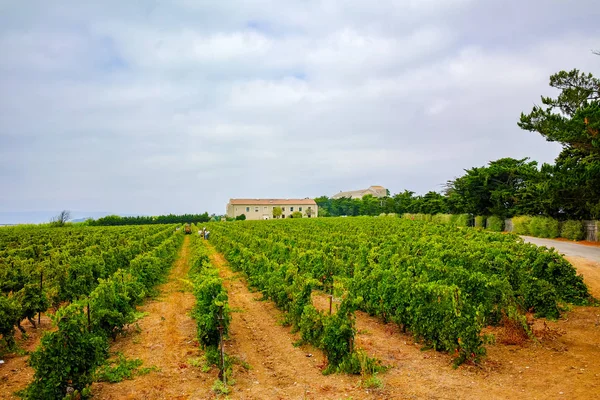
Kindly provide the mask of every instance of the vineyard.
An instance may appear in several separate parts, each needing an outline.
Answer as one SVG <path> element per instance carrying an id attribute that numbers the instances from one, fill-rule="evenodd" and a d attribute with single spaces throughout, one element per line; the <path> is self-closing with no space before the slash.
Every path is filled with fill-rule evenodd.
<path id="1" fill-rule="evenodd" d="M 554 251 L 523 243 L 520 237 L 445 224 L 386 217 L 376 218 L 362 217 L 241 222 L 206 224 L 212 233 L 209 242 L 197 234 L 187 235 L 175 225 L 153 225 L 126 227 L 0 228 L 0 355 L 17 352 L 16 331 L 29 332 L 22 325 L 35 328 L 41 314 L 51 316 L 54 327 L 46 332 L 27 363 L 34 369 L 33 379 L 19 394 L 28 399 L 88 397 L 99 368 L 106 364 L 114 345 L 140 316 L 137 307 L 163 283 L 180 252 L 184 253 L 176 279 L 189 294 L 189 309 L 172 310 L 168 336 L 180 319 L 193 319 L 193 343 L 184 354 L 198 353 L 206 371 L 219 370 L 215 385 L 226 394 L 228 389 L 221 382 L 240 380 L 251 369 L 243 353 L 235 345 L 256 333 L 245 316 L 242 325 L 229 303 L 234 295 L 237 307 L 254 309 L 254 302 L 240 301 L 240 293 L 250 287 L 280 310 L 283 328 L 295 335 L 294 342 L 275 345 L 284 361 L 304 363 L 304 354 L 287 354 L 307 345 L 322 353 L 325 361 L 316 371 L 335 381 L 335 372 L 373 377 L 391 367 L 362 346 L 364 339 L 356 325 L 365 313 L 384 325 L 397 327 L 398 335 L 410 336 L 422 347 L 441 351 L 452 359 L 455 366 L 480 364 L 492 339 L 490 327 L 510 326 L 526 338 L 533 337 L 530 316 L 555 320 L 573 305 L 590 305 L 596 302 L 571 264 Z M 181 373 L 189 361 L 173 361 L 172 372 L 189 390 L 204 383 Z M 234 284 L 227 268 L 244 277 L 244 283 Z M 165 319 L 162 313 L 154 316 L 155 326 L 148 322 L 148 329 L 154 329 Z M 178 347 L 192 342 L 182 333 Z M 270 330 L 269 323 L 261 320 L 260 329 Z M 254 356 L 254 366 L 263 362 L 258 355 Z M 226 268 L 220 260 L 222 254 L 227 261 Z M 252 314 L 266 316 L 257 309 Z"/>
<path id="2" fill-rule="evenodd" d="M 246 222 L 242 224 L 216 224 L 210 228 L 214 233 L 214 242 L 233 267 L 242 271 L 248 276 L 248 281 L 287 313 L 289 323 L 302 334 L 302 340 L 323 349 L 328 358 L 331 370 L 358 372 L 371 362 L 355 352 L 353 345 L 355 330 L 353 323 L 354 311 L 359 309 L 399 325 L 403 331 L 408 331 L 429 346 L 456 354 L 456 365 L 468 360 L 476 361 L 485 353 L 483 327 L 509 322 L 527 331 L 526 312 L 533 312 L 539 317 L 558 318 L 563 304 L 588 304 L 592 299 L 581 277 L 576 275 L 574 268 L 556 252 L 524 243 L 516 236 L 490 233 L 468 228 L 391 218 L 355 218 L 266 222 Z M 313 289 L 341 297 L 342 301 L 336 313 L 331 315 L 315 308 L 310 302 Z"/>
<path id="3" fill-rule="evenodd" d="M 136 306 L 160 280 L 171 264 L 183 237 L 175 232 L 175 226 L 162 226 L 122 228 L 9 229 L 0 229 L 0 307 L 2 343 L 1 351 L 14 350 L 14 326 L 25 332 L 19 323 L 26 317 L 35 327 L 34 316 L 51 308 L 56 330 L 44 336 L 40 347 L 31 355 L 30 364 L 35 370 L 34 380 L 23 393 L 26 398 L 35 399 L 62 398 L 70 389 L 76 397 L 78 389 L 84 392 L 92 380 L 93 371 L 107 358 L 108 338 L 115 338 L 124 326 L 133 321 Z"/>

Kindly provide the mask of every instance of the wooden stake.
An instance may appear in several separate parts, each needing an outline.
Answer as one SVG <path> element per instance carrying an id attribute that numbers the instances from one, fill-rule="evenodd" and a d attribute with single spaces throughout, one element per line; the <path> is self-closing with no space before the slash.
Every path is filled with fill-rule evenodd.
<path id="1" fill-rule="evenodd" d="M 219 307 L 219 313 L 218 317 L 219 325 L 218 330 L 219 328 L 219 340 L 220 362 L 220 367 L 219 378 L 225 385 L 227 384 L 226 380 L 225 365 L 224 354 L 223 331 L 224 327 L 223 326 L 223 322 L 222 307 Z"/>
<path id="2" fill-rule="evenodd" d="M 40 296 L 42 295 L 43 289 L 43 270 L 41 270 L 40 273 Z M 41 309 L 38 313 L 38 327 L 41 323 Z"/>

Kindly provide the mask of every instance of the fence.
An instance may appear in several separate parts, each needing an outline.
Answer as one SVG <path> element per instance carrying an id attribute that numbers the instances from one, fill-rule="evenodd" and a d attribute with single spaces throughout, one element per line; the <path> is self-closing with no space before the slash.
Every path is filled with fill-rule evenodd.
<path id="1" fill-rule="evenodd" d="M 598 232 L 600 225 L 600 221 L 583 221 L 585 237 L 585 240 L 590 241 L 599 241 L 599 236 Z"/>

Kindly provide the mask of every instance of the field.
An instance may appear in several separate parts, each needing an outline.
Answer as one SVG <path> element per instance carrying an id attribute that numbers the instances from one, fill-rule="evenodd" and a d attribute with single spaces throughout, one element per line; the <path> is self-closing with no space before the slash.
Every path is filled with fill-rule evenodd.
<path id="1" fill-rule="evenodd" d="M 70 362 L 58 362 L 60 373 L 51 373 L 61 390 L 90 388 L 96 398 L 216 398 L 228 392 L 231 398 L 502 398 L 591 398 L 599 391 L 600 313 L 591 294 L 599 295 L 598 265 L 580 260 L 571 260 L 576 267 L 553 251 L 525 244 L 516 236 L 396 218 L 334 218 L 207 224 L 212 236 L 208 242 L 170 226 L 97 228 L 31 229 L 3 228 L 0 232 L 0 282 L 2 293 L 1 313 L 12 316 L 15 324 L 2 324 L 5 362 L 0 368 L 0 395 L 9 398 L 33 380 L 39 391 L 48 357 L 57 357 L 55 345 L 74 332 L 82 337 L 79 349 L 99 354 L 93 363 L 80 365 L 62 350 L 57 354 Z M 119 383 L 104 382 L 96 371 L 120 356 L 143 364 L 145 371 Z M 228 386 L 217 385 L 218 323 L 224 328 Z M 26 365 L 29 356 L 13 349 L 15 345 L 32 352 L 38 345 L 45 331 L 42 348 L 32 355 L 34 369 Z M 20 320 L 27 335 L 12 327 Z M 39 311 L 41 326 L 33 328 Z"/>

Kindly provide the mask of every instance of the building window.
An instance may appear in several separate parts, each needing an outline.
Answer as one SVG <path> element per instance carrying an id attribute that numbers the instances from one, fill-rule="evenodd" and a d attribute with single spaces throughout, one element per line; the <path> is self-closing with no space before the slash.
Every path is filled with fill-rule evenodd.
<path id="1" fill-rule="evenodd" d="M 302 207 L 299 207 L 299 211 L 302 212 Z"/>
<path id="2" fill-rule="evenodd" d="M 285 211 L 285 207 L 281 207 L 281 210 L 284 211 Z"/>
<path id="3" fill-rule="evenodd" d="M 282 213 L 281 218 L 285 218 L 285 215 L 283 214 Z"/>
<path id="4" fill-rule="evenodd" d="M 255 207 L 255 212 L 259 212 L 259 207 Z"/>
<path id="5" fill-rule="evenodd" d="M 246 207 L 246 212 L 250 212 L 250 207 Z"/>
<path id="6" fill-rule="evenodd" d="M 264 212 L 267 212 L 267 206 L 264 206 L 263 209 Z"/>
<path id="7" fill-rule="evenodd" d="M 294 206 L 290 207 L 290 212 L 293 212 L 294 211 L 294 207 L 292 207 Z"/>

